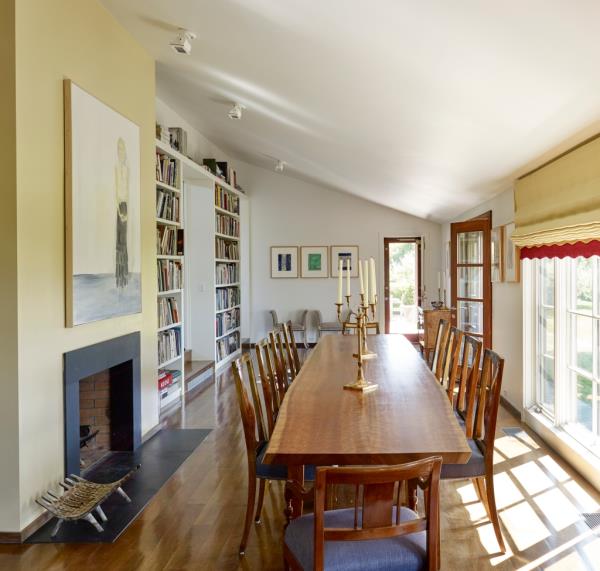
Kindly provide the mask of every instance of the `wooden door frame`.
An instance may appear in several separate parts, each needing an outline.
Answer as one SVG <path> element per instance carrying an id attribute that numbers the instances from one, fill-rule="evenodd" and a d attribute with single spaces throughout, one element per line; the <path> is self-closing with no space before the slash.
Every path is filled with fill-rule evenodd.
<path id="1" fill-rule="evenodd" d="M 391 312 L 390 309 L 389 283 L 389 243 L 415 243 L 416 245 L 417 300 L 417 306 L 421 306 L 422 266 L 422 239 L 419 235 L 418 237 L 384 237 L 384 244 L 384 317 L 385 320 L 384 327 L 385 334 L 389 334 Z M 416 332 L 413 334 L 407 334 L 406 336 L 411 342 L 416 342 L 419 334 Z"/>
<path id="2" fill-rule="evenodd" d="M 492 294 L 491 271 L 491 241 L 492 213 L 489 211 L 476 217 L 460 222 L 451 223 L 451 238 L 450 242 L 451 256 L 451 305 L 454 310 L 452 316 L 453 325 L 457 325 L 458 316 L 457 291 L 457 254 L 456 239 L 458 233 L 473 231 L 483 231 L 483 312 L 483 340 L 485 348 L 492 348 Z"/>

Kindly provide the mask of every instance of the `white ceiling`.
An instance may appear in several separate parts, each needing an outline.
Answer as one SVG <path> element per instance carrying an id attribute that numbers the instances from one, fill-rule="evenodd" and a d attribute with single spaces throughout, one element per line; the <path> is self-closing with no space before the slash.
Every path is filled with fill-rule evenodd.
<path id="1" fill-rule="evenodd" d="M 421 217 L 445 221 L 503 190 L 516 170 L 600 117 L 600 43 L 599 39 L 600 3 L 594 0 L 510 0 L 499 2 L 480 0 L 164 0 L 101 0 L 157 60 L 157 95 L 229 154 L 272 169 L 271 155 L 289 163 L 286 173 L 343 190 Z M 167 46 L 179 25 L 198 33 L 191 56 L 178 56 Z M 230 121 L 226 114 L 233 100 L 248 106 L 242 121 Z"/>

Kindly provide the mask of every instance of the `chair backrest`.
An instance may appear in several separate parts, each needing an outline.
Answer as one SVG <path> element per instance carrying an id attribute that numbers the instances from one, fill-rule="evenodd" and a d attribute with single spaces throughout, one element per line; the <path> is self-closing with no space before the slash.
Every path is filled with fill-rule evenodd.
<path id="1" fill-rule="evenodd" d="M 287 329 L 286 335 L 288 338 L 289 344 L 291 348 L 294 365 L 296 370 L 296 374 L 300 371 L 301 365 L 301 360 L 300 360 L 296 343 L 292 324 L 291 320 L 286 323 Z"/>
<path id="2" fill-rule="evenodd" d="M 476 405 L 474 425 L 473 438 L 482 442 L 484 446 L 484 453 L 492 453 L 493 449 L 498 411 L 501 393 L 501 388 L 503 373 L 504 359 L 494 352 L 489 349 L 485 349 L 484 352 L 483 362 L 478 390 L 478 395 Z"/>
<path id="3" fill-rule="evenodd" d="M 248 461 L 255 457 L 256 451 L 258 444 L 261 439 L 257 425 L 255 408 L 249 400 L 244 381 L 243 366 L 247 362 L 249 357 L 246 353 L 240 358 L 234 361 L 231 366 L 234 378 L 243 427 L 246 446 L 248 457 Z"/>
<path id="4" fill-rule="evenodd" d="M 288 323 L 282 323 L 282 330 L 280 335 L 285 352 L 286 360 L 289 372 L 290 378 L 293 382 L 297 373 L 296 364 L 294 359 L 293 352 L 291 344 L 291 327 L 288 326 Z"/>
<path id="5" fill-rule="evenodd" d="M 368 335 L 370 331 L 372 334 L 380 334 L 380 329 L 379 322 L 368 322 L 365 327 Z M 346 334 L 347 331 L 350 332 L 354 331 L 355 333 L 357 328 L 355 323 L 344 322 L 343 325 L 342 334 Z"/>
<path id="6" fill-rule="evenodd" d="M 457 376 L 464 332 L 456 327 L 452 326 L 449 329 L 444 360 L 443 372 L 441 381 L 447 388 L 450 396 L 449 387 L 452 382 L 451 378 L 456 379 Z"/>
<path id="7" fill-rule="evenodd" d="M 272 361 L 268 341 L 266 338 L 256 344 L 255 349 L 257 361 L 265 405 L 268 426 L 270 433 L 272 433 L 281 402 L 279 388 Z"/>
<path id="8" fill-rule="evenodd" d="M 428 569 L 437 570 L 437 545 L 439 534 L 439 483 L 442 461 L 441 457 L 434 457 L 396 466 L 367 468 L 363 467 L 336 467 L 318 468 L 315 483 L 314 522 L 314 570 L 322 570 L 324 561 L 324 541 L 353 541 L 382 539 L 406 535 L 423 531 L 427 531 L 427 549 Z M 337 484 L 355 486 L 354 524 L 352 528 L 326 528 L 324 524 L 324 515 L 328 489 Z M 405 482 L 412 491 L 419 487 L 425 491 L 424 517 L 410 520 L 401 518 L 402 488 Z"/>
<path id="9" fill-rule="evenodd" d="M 269 345 L 275 366 L 275 371 L 280 388 L 280 392 L 282 389 L 284 395 L 289 386 L 289 382 L 287 374 L 287 366 L 282 349 L 281 338 L 280 340 L 279 332 L 273 331 L 268 332 Z"/>
<path id="10" fill-rule="evenodd" d="M 273 329 L 278 329 L 279 325 L 279 323 L 278 316 L 276 310 L 271 310 L 269 311 L 272 319 L 273 325 Z"/>
<path id="11" fill-rule="evenodd" d="M 449 333 L 450 325 L 448 321 L 441 318 L 438 323 L 438 327 L 436 337 L 433 355 L 431 362 L 431 369 L 435 376 L 441 381 L 443 375 L 444 359 L 446 352 L 447 344 Z"/>
<path id="12" fill-rule="evenodd" d="M 454 404 L 455 409 L 465 422 L 465 430 L 467 438 L 473 438 L 473 430 L 475 407 L 479 377 L 479 365 L 481 361 L 482 342 L 477 338 L 464 334 L 463 339 L 462 350 L 460 358 L 460 362 L 456 378 L 451 376 L 451 382 L 448 387 L 448 396 Z M 458 390 L 456 396 L 454 396 L 455 386 L 458 382 Z"/>

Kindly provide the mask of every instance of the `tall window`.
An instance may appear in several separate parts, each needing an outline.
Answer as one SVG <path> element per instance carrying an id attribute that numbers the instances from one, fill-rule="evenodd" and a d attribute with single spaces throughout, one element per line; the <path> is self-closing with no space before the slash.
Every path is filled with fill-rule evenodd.
<path id="1" fill-rule="evenodd" d="M 537 407 L 558 426 L 569 432 L 579 442 L 600 456 L 600 256 L 588 258 L 543 259 L 532 261 L 532 290 L 535 294 L 536 327 L 531 331 L 536 335 L 535 378 L 534 394 Z"/>

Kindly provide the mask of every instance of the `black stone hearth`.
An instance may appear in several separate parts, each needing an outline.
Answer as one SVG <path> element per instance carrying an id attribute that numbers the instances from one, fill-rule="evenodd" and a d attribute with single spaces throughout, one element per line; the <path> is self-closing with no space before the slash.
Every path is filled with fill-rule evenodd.
<path id="1" fill-rule="evenodd" d="M 64 412 L 65 434 L 65 475 L 80 474 L 80 433 L 79 384 L 82 379 L 105 370 L 109 370 L 110 382 L 110 431 L 111 451 L 134 451 L 141 445 L 141 391 L 140 360 L 140 334 L 137 332 L 69 352 L 64 354 Z"/>

